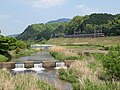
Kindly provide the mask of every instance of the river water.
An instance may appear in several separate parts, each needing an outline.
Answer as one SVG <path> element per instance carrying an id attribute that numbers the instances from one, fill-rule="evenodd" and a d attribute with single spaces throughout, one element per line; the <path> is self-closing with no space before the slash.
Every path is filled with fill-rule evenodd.
<path id="1" fill-rule="evenodd" d="M 72 87 L 72 85 L 68 82 L 63 81 L 59 79 L 58 78 L 58 70 L 52 69 L 54 70 L 48 70 L 46 69 L 40 72 L 37 72 L 38 79 L 39 78 L 43 80 L 47 80 L 45 81 L 49 83 L 51 84 L 51 83 L 57 87 L 58 88 L 60 88 L 57 90 L 73 90 Z M 43 50 L 45 51 L 35 53 L 29 56 L 27 56 L 15 59 L 11 59 L 16 62 L 33 61 L 36 62 L 36 61 L 47 60 L 55 60 L 50 54 L 48 50 Z"/>
<path id="2" fill-rule="evenodd" d="M 12 61 L 16 61 L 15 62 L 17 61 L 18 62 L 31 61 L 35 61 L 33 62 L 37 61 L 48 60 L 56 60 L 51 56 L 49 51 L 45 50 L 45 51 L 38 52 L 30 55 L 31 56 L 26 56 L 15 59 L 12 59 Z"/>

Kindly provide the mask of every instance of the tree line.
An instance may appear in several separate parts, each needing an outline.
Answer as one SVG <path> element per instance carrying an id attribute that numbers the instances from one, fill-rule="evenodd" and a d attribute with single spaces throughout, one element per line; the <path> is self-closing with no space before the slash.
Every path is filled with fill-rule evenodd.
<path id="1" fill-rule="evenodd" d="M 40 41 L 44 39 L 46 39 L 47 40 L 52 37 L 61 37 L 65 35 L 82 34 L 90 34 L 95 32 L 96 33 L 104 33 L 106 37 L 107 36 L 116 36 L 120 35 L 120 14 L 112 15 L 113 14 L 102 13 L 96 14 L 98 13 L 94 13 L 90 15 L 81 16 L 77 16 L 73 17 L 74 18 L 70 20 L 72 21 L 66 22 L 54 22 L 48 23 L 42 24 L 44 23 L 38 24 L 33 24 L 27 27 L 24 32 L 20 34 L 17 38 L 17 39 L 24 40 L 31 40 L 29 41 L 36 40 Z"/>

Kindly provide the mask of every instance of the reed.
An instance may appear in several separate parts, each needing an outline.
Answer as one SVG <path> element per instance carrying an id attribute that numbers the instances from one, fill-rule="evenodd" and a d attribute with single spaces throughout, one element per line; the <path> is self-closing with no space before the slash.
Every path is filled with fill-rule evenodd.
<path id="1" fill-rule="evenodd" d="M 51 85 L 50 85 L 46 82 L 38 79 L 36 75 L 34 74 L 20 74 L 14 75 L 10 74 L 10 72 L 5 69 L 1 70 L 0 71 L 0 90 L 55 90 L 55 87 Z"/>

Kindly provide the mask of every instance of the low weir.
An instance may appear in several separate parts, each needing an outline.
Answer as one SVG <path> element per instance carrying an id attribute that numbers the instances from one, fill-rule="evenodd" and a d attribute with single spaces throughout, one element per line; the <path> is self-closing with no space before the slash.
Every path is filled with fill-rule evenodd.
<path id="1" fill-rule="evenodd" d="M 25 71 L 27 69 L 23 66 L 26 66 L 22 63 L 16 63 L 15 66 L 16 67 L 11 70 L 16 71 Z"/>
<path id="2" fill-rule="evenodd" d="M 28 68 L 26 69 L 31 68 L 40 68 L 40 67 L 48 69 L 54 69 L 56 67 L 61 68 L 59 67 L 67 66 L 65 67 L 70 67 L 70 65 L 75 61 L 71 60 L 65 60 L 61 62 L 55 61 L 49 60 L 51 61 L 40 61 L 40 63 L 37 63 L 33 61 L 26 61 L 22 63 L 17 63 L 19 62 L 15 63 L 17 62 L 0 62 L 0 69 L 4 68 L 11 69 L 18 68 L 16 69 L 23 68 L 21 69 L 26 68 Z"/>
<path id="3" fill-rule="evenodd" d="M 56 62 L 56 66 L 55 69 L 65 68 L 66 67 L 65 62 Z"/>

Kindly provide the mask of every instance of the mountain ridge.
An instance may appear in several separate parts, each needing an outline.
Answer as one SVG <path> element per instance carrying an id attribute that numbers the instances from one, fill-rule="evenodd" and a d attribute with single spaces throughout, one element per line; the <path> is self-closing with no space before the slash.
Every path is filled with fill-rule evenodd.
<path id="1" fill-rule="evenodd" d="M 61 19 L 52 20 L 47 22 L 47 23 L 51 23 L 62 22 L 70 22 L 72 20 L 68 18 L 59 18 Z"/>

